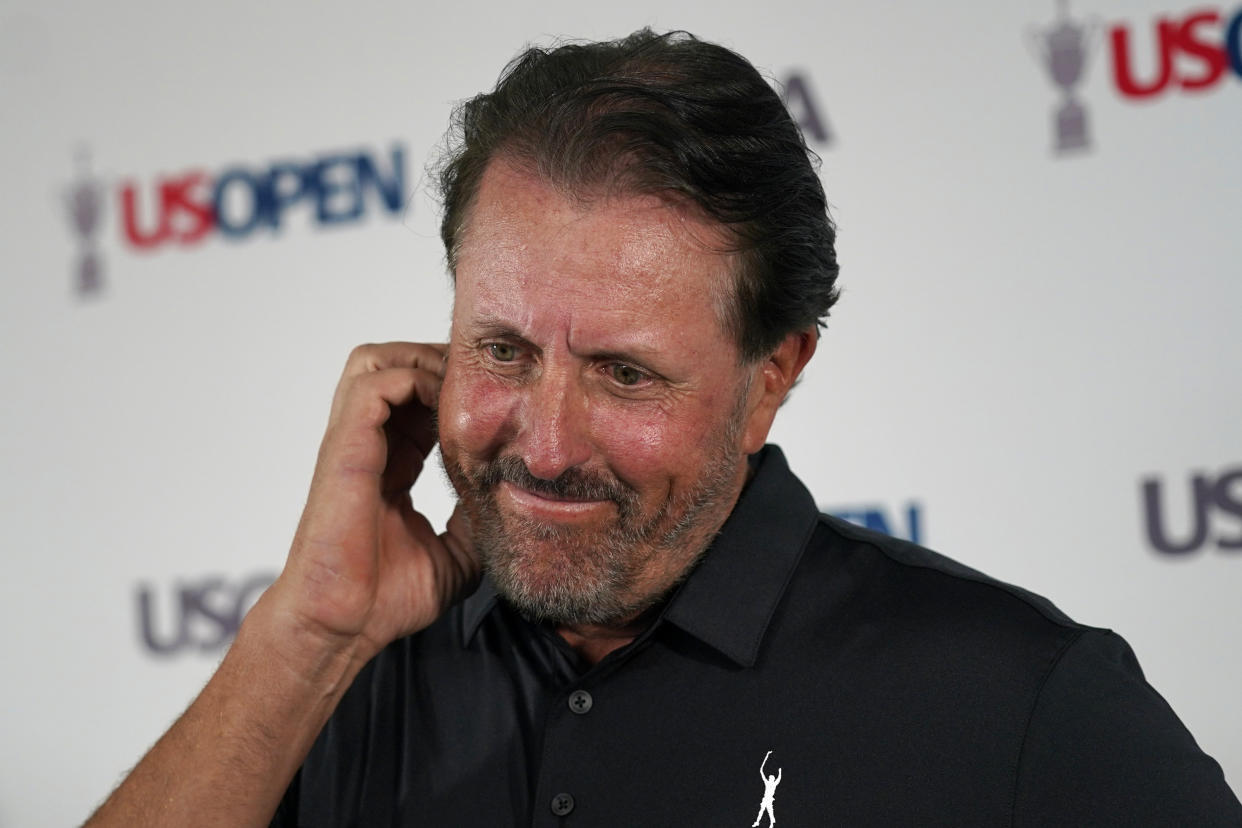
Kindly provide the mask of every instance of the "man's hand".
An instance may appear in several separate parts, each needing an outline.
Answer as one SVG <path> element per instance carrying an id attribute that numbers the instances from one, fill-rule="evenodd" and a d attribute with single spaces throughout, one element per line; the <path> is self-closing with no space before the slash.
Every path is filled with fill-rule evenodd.
<path id="1" fill-rule="evenodd" d="M 350 356 L 338 386 L 306 506 L 285 569 L 272 590 L 272 597 L 301 629 L 330 646 L 355 646 L 365 660 L 393 640 L 428 626 L 478 577 L 479 565 L 472 552 L 463 515 L 455 510 L 444 533 L 438 537 L 425 517 L 413 508 L 409 493 L 436 441 L 435 410 L 444 373 L 446 346 L 404 343 L 359 346 Z"/>
<path id="2" fill-rule="evenodd" d="M 441 536 L 412 507 L 409 492 L 436 440 L 434 412 L 444 372 L 446 346 L 394 343 L 355 348 L 337 390 L 309 496 L 283 573 L 249 613 L 222 664 L 191 707 L 157 743 L 87 824 L 93 826 L 227 825 L 265 827 L 317 735 L 362 666 L 390 641 L 428 626 L 478 577 L 479 566 L 472 552 L 463 518 L 456 511 Z"/>

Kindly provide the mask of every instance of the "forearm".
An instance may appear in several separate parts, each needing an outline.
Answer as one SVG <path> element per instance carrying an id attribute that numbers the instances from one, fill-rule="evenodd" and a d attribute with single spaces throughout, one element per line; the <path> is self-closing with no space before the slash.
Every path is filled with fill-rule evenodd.
<path id="1" fill-rule="evenodd" d="M 392 343 L 355 348 L 338 387 L 308 498 L 284 571 L 248 614 L 229 653 L 197 699 L 89 821 L 88 826 L 267 826 L 298 767 L 358 672 L 387 643 L 427 627 L 477 578 L 479 564 L 456 511 L 442 536 L 412 506 L 408 493 L 435 441 L 434 412 L 444 371 L 444 345 Z"/>
<path id="2" fill-rule="evenodd" d="M 282 795 L 323 726 L 367 657 L 349 645 L 327 646 L 321 641 L 299 640 L 284 621 L 274 599 L 259 603 L 247 618 L 221 666 L 192 705 L 131 772 L 128 777 L 88 822 L 87 826 L 266 826 Z"/>

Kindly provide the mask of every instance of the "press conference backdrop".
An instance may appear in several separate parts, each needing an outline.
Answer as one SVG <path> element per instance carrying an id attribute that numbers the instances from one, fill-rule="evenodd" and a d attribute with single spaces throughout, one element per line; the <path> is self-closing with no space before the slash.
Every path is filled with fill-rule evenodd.
<path id="1" fill-rule="evenodd" d="M 1189 5 L 1176 0 L 895 3 L 567 2 L 348 3 L 72 4 L 0 2 L 0 263 L 0 348 L 4 669 L 0 690 L 0 826 L 56 826 L 80 822 L 189 701 L 217 664 L 242 615 L 281 566 L 300 512 L 336 377 L 351 346 L 364 341 L 445 339 L 451 299 L 426 172 L 455 102 L 486 88 L 521 45 L 558 35 L 610 38 L 642 26 L 689 29 L 738 49 L 772 75 L 817 154 L 840 233 L 844 294 L 804 380 L 778 418 L 774 435 L 825 509 L 928 545 L 994 575 L 1043 593 L 1080 621 L 1116 629 L 1133 644 L 1148 675 L 1238 787 L 1242 782 L 1242 600 L 1242 348 L 1238 332 L 1242 299 L 1242 7 L 1235 1 Z M 416 502 L 442 524 L 452 503 L 441 475 L 430 469 L 415 487 Z"/>

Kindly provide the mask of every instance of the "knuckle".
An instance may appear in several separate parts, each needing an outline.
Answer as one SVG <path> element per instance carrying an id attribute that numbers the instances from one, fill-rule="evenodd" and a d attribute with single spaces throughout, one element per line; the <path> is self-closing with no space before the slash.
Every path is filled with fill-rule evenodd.
<path id="1" fill-rule="evenodd" d="M 388 406 L 384 399 L 374 374 L 364 374 L 350 378 L 344 389 L 347 409 L 351 419 L 359 419 L 369 422 L 382 421 L 388 417 Z"/>
<path id="2" fill-rule="evenodd" d="M 367 423 L 379 424 L 384 422 L 390 417 L 390 407 L 382 397 L 374 393 L 366 395 L 360 402 L 359 409 L 361 415 Z"/>
<path id="3" fill-rule="evenodd" d="M 364 343 L 356 346 L 351 350 L 347 360 L 347 366 L 353 368 L 359 368 L 370 364 L 378 346 L 372 343 Z"/>

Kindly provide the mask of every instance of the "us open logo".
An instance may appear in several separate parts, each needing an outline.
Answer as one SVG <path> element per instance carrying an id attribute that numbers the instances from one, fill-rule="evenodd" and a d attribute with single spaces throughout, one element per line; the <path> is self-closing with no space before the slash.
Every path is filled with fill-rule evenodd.
<path id="1" fill-rule="evenodd" d="M 1213 473 L 1202 471 L 1192 472 L 1186 481 L 1171 481 L 1159 476 L 1146 477 L 1140 484 L 1146 534 L 1152 548 L 1165 555 L 1184 556 L 1211 545 L 1222 551 L 1235 553 L 1242 552 L 1242 464 Z"/>
<path id="2" fill-rule="evenodd" d="M 795 69 L 785 74 L 777 89 L 791 117 L 801 130 L 807 145 L 826 147 L 834 143 L 835 137 L 828 120 L 826 110 L 816 95 L 809 74 L 802 70 Z"/>
<path id="3" fill-rule="evenodd" d="M 195 167 L 153 176 L 126 176 L 111 185 L 92 173 L 88 152 L 79 149 L 76 174 L 63 195 L 67 223 L 77 241 L 78 255 L 71 271 L 76 295 L 83 297 L 101 294 L 104 284 L 104 263 L 98 247 L 109 222 L 123 247 L 142 254 L 169 249 L 191 250 L 215 237 L 238 243 L 255 238 L 279 239 L 292 226 L 320 231 L 359 225 L 377 214 L 400 218 L 407 204 L 405 147 L 396 142 L 385 152 L 360 149 L 326 152 L 310 157 L 285 156 L 256 164 L 234 164 L 213 172 Z"/>
<path id="4" fill-rule="evenodd" d="M 882 503 L 872 503 L 847 506 L 821 506 L 821 511 L 868 529 L 918 544 L 924 543 L 924 508 L 919 502 L 911 501 L 900 507 L 891 507 Z"/>
<path id="5" fill-rule="evenodd" d="M 1048 27 L 1031 27 L 1027 33 L 1028 47 L 1045 68 L 1051 81 L 1061 93 L 1061 101 L 1052 115 L 1053 153 L 1060 154 L 1089 149 L 1092 143 L 1087 110 L 1074 91 L 1084 80 L 1088 63 L 1099 34 L 1099 22 L 1095 20 L 1079 21 L 1071 17 L 1065 0 L 1060 0 L 1057 19 Z"/>
<path id="6" fill-rule="evenodd" d="M 1141 102 L 1153 100 L 1172 90 L 1195 95 L 1216 88 L 1231 74 L 1242 80 L 1242 7 L 1229 13 L 1219 9 L 1199 7 L 1184 12 L 1160 14 L 1148 22 L 1115 21 L 1106 27 L 1097 17 L 1077 18 L 1070 14 L 1067 0 L 1058 0 L 1057 18 L 1048 26 L 1032 26 L 1027 32 L 1027 45 L 1062 95 L 1052 117 L 1053 151 L 1059 155 L 1092 147 L 1092 135 L 1088 110 L 1077 94 L 1095 52 L 1106 48 L 1111 83 L 1122 100 Z"/>
<path id="7" fill-rule="evenodd" d="M 208 576 L 180 581 L 164 590 L 145 583 L 138 585 L 135 596 L 140 640 L 147 651 L 158 656 L 169 656 L 183 652 L 215 653 L 227 646 L 235 636 L 246 613 L 262 593 L 276 579 L 272 573 L 260 573 L 247 578 L 235 579 L 222 576 Z"/>

